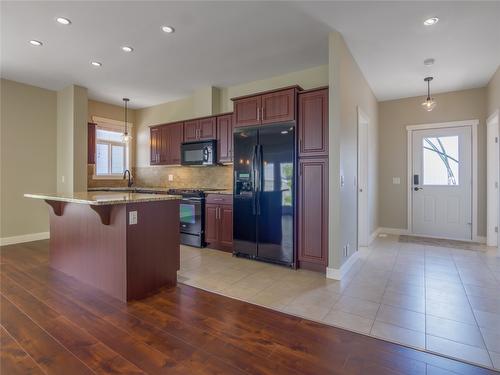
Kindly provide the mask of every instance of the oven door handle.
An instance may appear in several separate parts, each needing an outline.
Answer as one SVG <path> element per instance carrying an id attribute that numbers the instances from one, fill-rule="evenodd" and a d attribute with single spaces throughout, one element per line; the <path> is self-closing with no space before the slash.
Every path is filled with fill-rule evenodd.
<path id="1" fill-rule="evenodd" d="M 204 198 L 183 198 L 180 200 L 184 201 L 189 202 L 200 202 L 204 200 Z"/>

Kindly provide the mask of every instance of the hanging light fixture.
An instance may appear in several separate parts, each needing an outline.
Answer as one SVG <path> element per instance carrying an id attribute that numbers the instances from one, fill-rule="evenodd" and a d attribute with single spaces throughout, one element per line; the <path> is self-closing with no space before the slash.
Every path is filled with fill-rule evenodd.
<path id="1" fill-rule="evenodd" d="M 425 80 L 423 81 L 427 82 L 428 89 L 427 92 L 427 97 L 425 101 L 421 104 L 424 109 L 429 112 L 433 110 L 436 106 L 437 104 L 434 98 L 431 97 L 430 92 L 430 81 L 434 80 L 433 79 L 433 77 L 427 77 L 423 79 Z"/>
<path id="2" fill-rule="evenodd" d="M 123 98 L 124 104 L 124 108 L 125 116 L 124 114 L 125 124 L 125 128 L 124 133 L 122 136 L 122 140 L 123 142 L 127 143 L 131 140 L 132 136 L 128 134 L 128 129 L 127 114 L 128 102 L 131 100 L 128 98 Z"/>

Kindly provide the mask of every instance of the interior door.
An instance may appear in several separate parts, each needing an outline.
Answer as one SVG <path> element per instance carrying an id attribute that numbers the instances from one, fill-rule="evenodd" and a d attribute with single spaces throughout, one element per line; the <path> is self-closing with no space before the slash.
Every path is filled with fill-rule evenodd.
<path id="1" fill-rule="evenodd" d="M 258 188 L 257 199 L 258 212 L 257 217 L 258 227 L 258 257 L 269 260 L 291 265 L 294 260 L 294 203 L 295 199 L 294 195 L 295 157 L 294 149 L 295 139 L 295 127 L 289 123 L 259 128 L 259 136 L 258 163 L 260 167 L 260 183 Z"/>
<path id="2" fill-rule="evenodd" d="M 472 165 L 471 127 L 454 127 L 413 131 L 412 136 L 413 167 L 412 180 L 412 227 L 413 234 L 433 237 L 466 240 L 472 240 Z"/>

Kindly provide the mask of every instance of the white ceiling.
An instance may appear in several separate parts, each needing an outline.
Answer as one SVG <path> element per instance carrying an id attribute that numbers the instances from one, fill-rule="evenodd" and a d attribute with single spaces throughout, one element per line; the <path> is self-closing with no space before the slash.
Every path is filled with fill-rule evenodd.
<path id="1" fill-rule="evenodd" d="M 328 63 L 328 33 L 335 28 L 342 33 L 353 55 L 379 100 L 384 100 L 425 94 L 424 76 L 434 74 L 433 91 L 439 92 L 484 86 L 500 63 L 500 2 L 312 2 L 149 2 L 116 1 L 88 2 L 1 2 L 1 77 L 55 90 L 74 83 L 87 87 L 91 98 L 118 104 L 123 96 L 129 96 L 133 108 L 148 106 L 190 95 L 194 89 L 206 86 L 229 86 Z M 425 28 L 421 21 L 436 14 L 442 20 L 432 28 Z M 59 15 L 72 20 L 71 26 L 63 26 L 54 21 Z M 160 25 L 173 25 L 177 31 L 171 35 L 161 32 Z M 423 60 L 429 57 L 437 59 L 432 69 L 423 66 Z M 30 39 L 43 40 L 44 46 L 39 48 L 28 45 Z M 134 47 L 134 52 L 127 54 L 119 49 L 123 44 Z M 91 60 L 102 61 L 103 67 L 95 68 L 89 64 Z"/>

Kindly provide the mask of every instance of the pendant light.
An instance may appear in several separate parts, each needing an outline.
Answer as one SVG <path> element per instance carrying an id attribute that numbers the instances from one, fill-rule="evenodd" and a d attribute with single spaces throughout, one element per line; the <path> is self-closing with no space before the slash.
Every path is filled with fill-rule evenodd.
<path id="1" fill-rule="evenodd" d="M 437 104 L 434 98 L 431 97 L 430 92 L 430 81 L 434 80 L 433 79 L 433 77 L 427 77 L 423 80 L 428 83 L 427 84 L 428 88 L 427 93 L 427 97 L 425 101 L 421 104 L 424 109 L 429 112 L 433 110 L 436 106 Z"/>
<path id="2" fill-rule="evenodd" d="M 123 98 L 124 104 L 124 108 L 125 116 L 124 114 L 125 124 L 125 129 L 124 133 L 122 137 L 122 141 L 126 143 L 127 143 L 131 140 L 132 136 L 128 134 L 128 130 L 127 113 L 128 103 L 130 99 L 128 98 Z"/>

